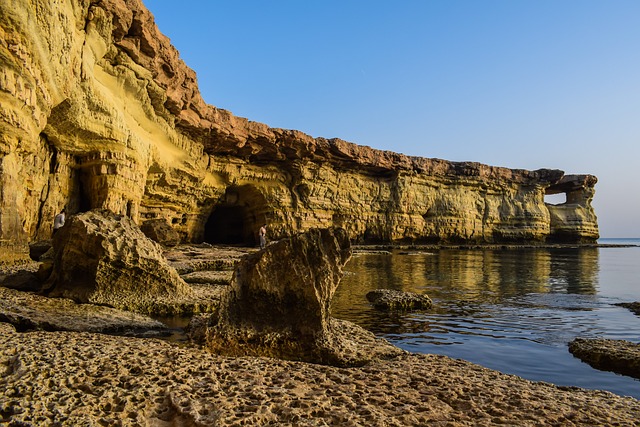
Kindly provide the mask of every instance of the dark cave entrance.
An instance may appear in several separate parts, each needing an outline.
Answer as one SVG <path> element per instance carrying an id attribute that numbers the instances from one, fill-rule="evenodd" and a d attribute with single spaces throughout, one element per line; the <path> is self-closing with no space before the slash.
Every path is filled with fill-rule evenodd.
<path id="1" fill-rule="evenodd" d="M 214 207 L 204 227 L 203 240 L 208 243 L 253 246 L 257 244 L 257 231 L 261 224 L 265 222 L 267 207 L 266 200 L 260 191 L 252 185 L 228 187 L 225 194 Z"/>
<path id="2" fill-rule="evenodd" d="M 83 180 L 79 173 L 78 175 L 77 184 L 77 190 L 74 195 L 74 198 L 76 207 L 75 212 L 78 213 L 86 212 L 91 210 L 91 205 L 89 197 L 87 195 L 87 190 L 85 189 L 85 185 L 83 185 Z"/>
<path id="3" fill-rule="evenodd" d="M 248 214 L 246 207 L 238 206 L 217 206 L 208 219 L 205 228 L 204 241 L 211 243 L 236 244 L 248 244 L 252 245 L 256 242 L 246 235 L 251 232 L 245 224 Z"/>

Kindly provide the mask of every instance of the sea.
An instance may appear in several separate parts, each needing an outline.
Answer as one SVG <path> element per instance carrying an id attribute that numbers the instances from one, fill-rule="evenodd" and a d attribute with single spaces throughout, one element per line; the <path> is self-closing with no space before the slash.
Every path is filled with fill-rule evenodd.
<path id="1" fill-rule="evenodd" d="M 489 368 L 535 381 L 542 381 L 559 385 L 603 390 L 640 399 L 640 380 L 610 372 L 595 369 L 568 352 L 568 343 L 577 337 L 625 340 L 640 344 L 640 317 L 617 303 L 640 301 L 640 239 L 599 239 L 599 247 L 576 247 L 473 249 L 393 250 L 389 252 L 357 251 L 345 267 L 345 274 L 332 301 L 332 316 L 356 323 L 406 350 L 417 353 L 441 354 L 470 361 Z M 366 299 L 367 292 L 376 289 L 391 289 L 427 294 L 435 305 L 430 309 L 405 312 L 387 312 L 374 309 Z"/>

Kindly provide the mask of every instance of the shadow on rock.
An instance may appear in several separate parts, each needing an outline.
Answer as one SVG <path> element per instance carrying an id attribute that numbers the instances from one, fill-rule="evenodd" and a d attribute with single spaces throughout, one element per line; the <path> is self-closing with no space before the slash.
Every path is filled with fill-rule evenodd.
<path id="1" fill-rule="evenodd" d="M 246 257 L 237 266 L 230 286 L 223 297 L 218 317 L 211 317 L 206 321 L 198 320 L 206 332 L 198 332 L 197 328 L 190 328 L 191 335 L 205 341 L 207 347 L 217 353 L 236 356 L 241 355 L 266 356 L 341 366 L 351 366 L 362 365 L 374 359 L 389 358 L 405 353 L 356 325 L 330 317 L 330 303 L 343 273 L 342 268 L 351 256 L 350 242 L 344 229 L 313 229 L 270 245 L 266 249 Z"/>

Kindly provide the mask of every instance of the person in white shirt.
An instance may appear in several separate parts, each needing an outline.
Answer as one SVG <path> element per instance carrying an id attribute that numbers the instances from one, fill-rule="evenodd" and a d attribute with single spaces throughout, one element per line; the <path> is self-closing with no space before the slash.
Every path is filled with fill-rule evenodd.
<path id="1" fill-rule="evenodd" d="M 55 234 L 60 228 L 64 226 L 66 217 L 65 214 L 65 209 L 63 208 L 59 214 L 55 217 L 54 221 L 53 230 L 53 234 Z"/>

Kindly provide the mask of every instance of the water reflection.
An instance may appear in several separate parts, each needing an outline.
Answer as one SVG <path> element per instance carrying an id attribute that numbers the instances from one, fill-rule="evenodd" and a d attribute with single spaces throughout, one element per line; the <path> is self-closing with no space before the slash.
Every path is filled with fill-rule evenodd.
<path id="1" fill-rule="evenodd" d="M 430 252 L 355 255 L 345 268 L 346 273 L 335 295 L 332 306 L 333 316 L 357 323 L 401 347 L 414 352 L 436 353 L 464 359 L 498 370 L 533 380 L 607 390 L 640 398 L 640 381 L 608 372 L 597 371 L 572 356 L 567 349 L 567 343 L 577 336 L 622 339 L 637 342 L 640 331 L 640 321 L 629 311 L 613 305 L 616 298 L 602 291 L 601 287 L 624 286 L 627 293 L 639 288 L 636 283 L 626 283 L 629 277 L 638 277 L 637 251 L 617 252 L 616 265 L 612 267 L 610 254 L 604 257 L 606 264 L 603 268 L 609 274 L 615 271 L 614 285 L 600 283 L 601 255 L 598 248 L 546 249 L 473 250 L 443 249 Z M 434 308 L 424 311 L 387 313 L 375 310 L 366 302 L 366 293 L 379 287 L 428 294 L 434 301 Z M 620 256 L 630 265 L 626 270 L 620 267 Z M 632 297 L 640 299 L 640 289 Z"/>
<path id="2" fill-rule="evenodd" d="M 490 304 L 502 304 L 509 299 L 530 294 L 558 293 L 592 295 L 597 294 L 598 280 L 598 248 L 583 248 L 579 249 L 542 249 L 474 250 L 444 249 L 432 252 L 377 254 L 356 254 L 345 268 L 346 273 L 334 299 L 333 312 L 336 317 L 358 318 L 375 322 L 378 315 L 368 308 L 365 296 L 368 291 L 379 288 L 392 289 L 428 294 L 436 303 L 435 311 L 475 311 L 474 306 Z"/>

